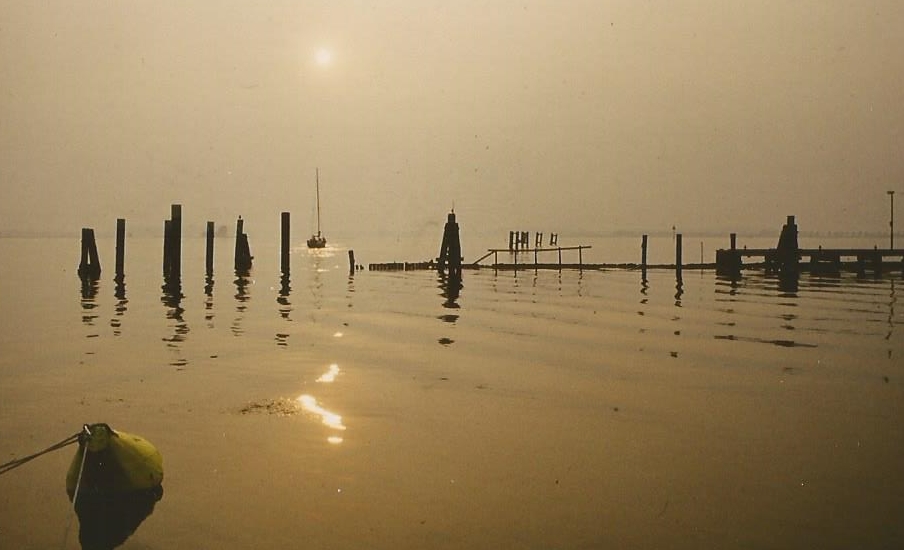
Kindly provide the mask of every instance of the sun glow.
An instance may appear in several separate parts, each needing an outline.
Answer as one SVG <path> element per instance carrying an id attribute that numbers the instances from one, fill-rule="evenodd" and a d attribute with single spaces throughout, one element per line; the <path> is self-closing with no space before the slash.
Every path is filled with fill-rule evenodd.
<path id="1" fill-rule="evenodd" d="M 318 66 L 325 67 L 331 65 L 333 57 L 332 53 L 329 49 L 325 48 L 319 48 L 315 53 L 314 58 Z"/>

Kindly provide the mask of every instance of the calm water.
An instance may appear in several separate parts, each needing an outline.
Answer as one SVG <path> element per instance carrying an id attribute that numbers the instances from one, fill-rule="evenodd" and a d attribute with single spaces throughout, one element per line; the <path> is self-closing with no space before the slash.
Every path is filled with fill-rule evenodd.
<path id="1" fill-rule="evenodd" d="M 0 463 L 34 452 L 77 431 L 83 422 L 106 422 L 157 443 L 166 459 L 165 498 L 123 548 L 289 547 L 304 543 L 323 548 L 700 548 L 896 548 L 904 544 L 904 430 L 904 344 L 901 276 L 801 278 L 795 290 L 757 272 L 732 283 L 711 273 L 686 270 L 680 287 L 671 271 L 650 271 L 645 282 L 633 271 L 466 271 L 461 285 L 450 285 L 432 272 L 348 272 L 347 249 L 293 250 L 291 278 L 281 282 L 277 246 L 251 240 L 256 266 L 248 278 L 231 274 L 231 239 L 217 239 L 216 275 L 204 280 L 204 239 L 185 239 L 180 292 L 162 289 L 161 244 L 156 238 L 127 240 L 125 286 L 113 283 L 113 241 L 98 242 L 104 271 L 101 281 L 84 287 L 77 277 L 78 239 L 0 239 L 3 317 L 0 338 Z M 39 459 L 1 477 L 0 548 L 59 548 L 69 511 L 62 485 L 72 448 Z M 358 263 L 428 259 L 436 238 L 355 245 Z M 593 245 L 588 262 L 637 262 L 639 239 L 598 239 Z M 670 239 L 651 241 L 651 263 L 673 261 Z M 726 243 L 705 242 L 705 260 Z"/>

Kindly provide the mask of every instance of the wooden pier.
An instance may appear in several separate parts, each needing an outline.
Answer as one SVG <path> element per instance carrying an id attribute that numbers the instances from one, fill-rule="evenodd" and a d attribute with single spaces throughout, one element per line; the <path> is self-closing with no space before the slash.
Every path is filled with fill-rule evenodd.
<path id="1" fill-rule="evenodd" d="M 824 274 L 839 273 L 843 271 L 852 271 L 862 274 L 869 272 L 880 274 L 884 271 L 898 269 L 904 273 L 904 249 L 880 249 L 876 247 L 869 249 L 825 249 L 821 247 L 814 249 L 803 249 L 798 247 L 797 228 L 794 216 L 788 216 L 776 248 L 741 249 L 737 248 L 736 235 L 731 233 L 731 248 L 716 250 L 716 270 L 719 275 L 739 275 L 745 264 L 744 259 L 756 258 L 751 267 L 764 267 L 767 272 L 792 275 L 805 271 Z"/>
<path id="2" fill-rule="evenodd" d="M 486 254 L 473 263 L 474 267 L 479 267 L 481 261 L 493 255 L 493 262 L 489 267 L 496 269 L 522 269 L 526 268 L 543 269 L 583 268 L 583 250 L 593 248 L 589 245 L 560 247 L 560 246 L 544 248 L 540 246 L 534 248 L 502 249 L 493 248 L 488 250 Z M 562 260 L 562 252 L 578 250 L 578 264 L 565 264 Z M 556 251 L 557 255 L 557 263 L 539 262 L 539 255 Z M 507 253 L 513 256 L 514 263 L 499 263 L 498 258 L 498 253 Z M 525 255 L 523 254 L 533 255 L 533 263 L 518 263 L 518 254 Z"/>

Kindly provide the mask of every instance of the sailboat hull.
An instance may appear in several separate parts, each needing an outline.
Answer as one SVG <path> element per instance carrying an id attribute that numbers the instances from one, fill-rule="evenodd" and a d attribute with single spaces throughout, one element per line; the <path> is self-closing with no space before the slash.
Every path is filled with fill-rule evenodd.
<path id="1" fill-rule="evenodd" d="M 326 247 L 326 239 L 321 236 L 313 236 L 307 240 L 307 247 L 313 249 L 318 249 Z"/>

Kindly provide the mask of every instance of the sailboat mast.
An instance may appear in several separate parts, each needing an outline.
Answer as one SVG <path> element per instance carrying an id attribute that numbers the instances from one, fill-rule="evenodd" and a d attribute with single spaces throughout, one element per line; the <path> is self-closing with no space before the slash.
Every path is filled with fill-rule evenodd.
<path id="1" fill-rule="evenodd" d="M 319 236 L 321 235 L 320 220 L 320 212 L 319 189 L 319 168 L 315 168 L 315 173 L 316 198 L 317 212 L 317 235 Z"/>

